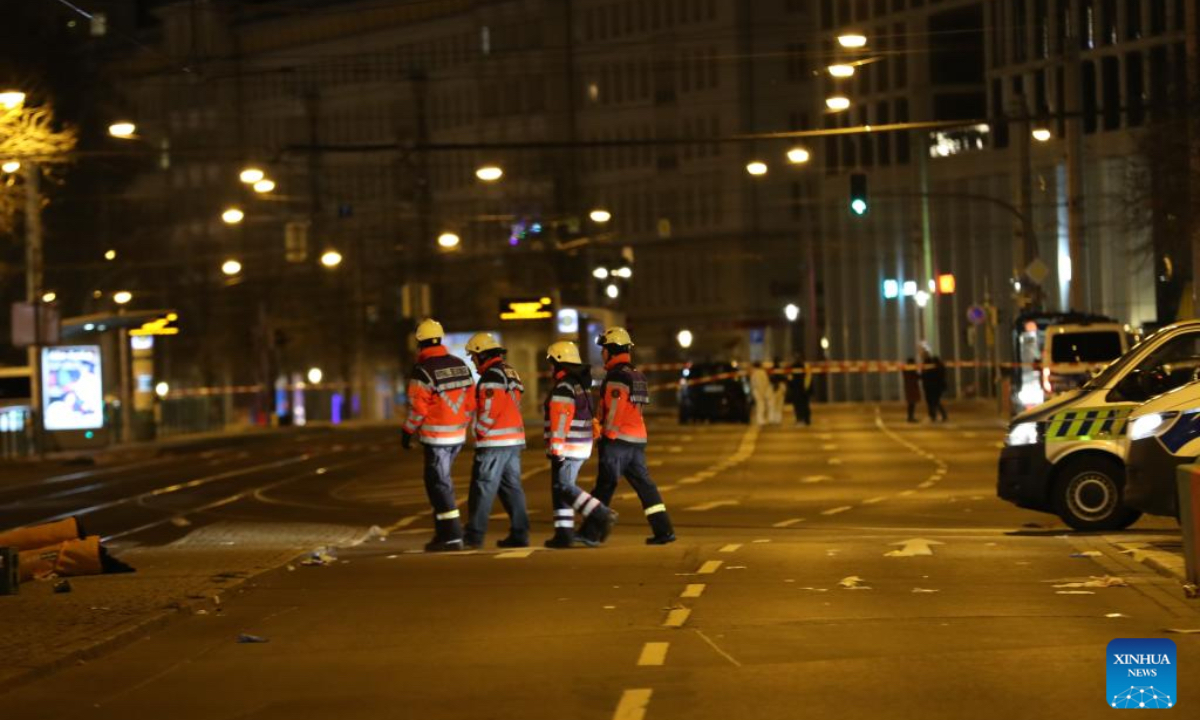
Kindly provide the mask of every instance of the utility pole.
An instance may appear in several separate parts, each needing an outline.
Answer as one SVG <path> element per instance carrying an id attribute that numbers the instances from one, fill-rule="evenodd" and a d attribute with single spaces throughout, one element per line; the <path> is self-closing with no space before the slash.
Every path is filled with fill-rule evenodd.
<path id="1" fill-rule="evenodd" d="M 1066 155 L 1065 159 L 1067 179 L 1069 250 L 1071 273 L 1069 292 L 1069 310 L 1088 310 L 1087 284 L 1088 270 L 1086 259 L 1083 172 L 1083 117 L 1079 29 L 1072 23 L 1067 30 L 1063 55 L 1066 138 Z"/>
<path id="2" fill-rule="evenodd" d="M 42 376 L 40 358 L 41 352 L 43 320 L 43 230 L 41 214 L 40 167 L 35 161 L 23 163 L 25 187 L 26 283 L 26 300 L 34 310 L 34 344 L 27 349 L 31 380 L 30 417 L 32 422 L 34 450 L 40 456 L 45 453 L 42 411 Z"/>
<path id="3" fill-rule="evenodd" d="M 1186 46 L 1188 93 L 1187 111 L 1190 158 L 1189 194 L 1190 198 L 1190 225 L 1192 260 L 1192 279 L 1193 309 L 1200 309 L 1200 242 L 1200 8 L 1195 1 L 1184 3 L 1186 16 Z"/>

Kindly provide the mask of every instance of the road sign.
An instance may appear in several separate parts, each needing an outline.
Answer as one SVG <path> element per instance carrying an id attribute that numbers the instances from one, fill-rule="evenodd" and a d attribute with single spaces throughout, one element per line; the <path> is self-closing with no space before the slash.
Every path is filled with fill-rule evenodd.
<path id="1" fill-rule="evenodd" d="M 53 345 L 60 342 L 60 312 L 55 304 L 18 302 L 13 304 L 11 310 L 11 340 L 14 347 L 27 347 L 37 345 Z"/>
<path id="2" fill-rule="evenodd" d="M 500 301 L 500 319 L 506 321 L 538 320 L 554 317 L 554 312 L 552 299 L 547 297 L 539 298 L 505 298 Z"/>
<path id="3" fill-rule="evenodd" d="M 970 323 L 974 325 L 982 325 L 987 319 L 987 313 L 986 309 L 978 305 L 972 305 L 967 310 L 967 318 Z"/>
<path id="4" fill-rule="evenodd" d="M 1040 258 L 1035 258 L 1025 269 L 1025 273 L 1030 280 L 1039 285 L 1041 285 L 1049 275 L 1050 269 Z"/>

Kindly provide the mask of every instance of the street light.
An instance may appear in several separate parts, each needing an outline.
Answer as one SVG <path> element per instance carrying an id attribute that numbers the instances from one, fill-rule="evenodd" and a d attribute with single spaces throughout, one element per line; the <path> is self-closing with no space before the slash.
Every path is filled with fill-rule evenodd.
<path id="1" fill-rule="evenodd" d="M 800 317 L 800 309 L 795 303 L 788 303 L 784 309 L 785 318 L 790 322 L 794 322 Z"/>
<path id="2" fill-rule="evenodd" d="M 848 33 L 839 36 L 837 39 L 840 46 L 849 49 L 856 49 L 865 47 L 867 43 L 867 39 L 864 35 L 857 33 Z"/>
<path id="3" fill-rule="evenodd" d="M 237 259 L 228 259 L 223 264 L 221 268 L 223 273 L 228 276 L 235 276 L 241 273 L 242 269 L 242 265 Z"/>
<path id="4" fill-rule="evenodd" d="M 136 124 L 126 121 L 121 121 L 111 124 L 108 128 L 108 132 L 111 137 L 122 139 L 129 139 L 133 138 L 136 132 Z"/>
<path id="5" fill-rule="evenodd" d="M 243 183 L 252 185 L 264 179 L 265 177 L 265 172 L 257 167 L 247 167 L 240 172 L 239 177 Z"/>
<path id="6" fill-rule="evenodd" d="M 615 284 L 609 284 L 606 288 L 606 293 L 607 297 L 614 300 L 618 298 L 620 294 L 620 288 Z"/>
<path id="7" fill-rule="evenodd" d="M 787 158 L 790 163 L 795 164 L 803 164 L 809 162 L 811 155 L 810 151 L 808 149 L 801 147 L 795 147 L 787 151 Z"/>
<path id="8" fill-rule="evenodd" d="M 825 102 L 828 109 L 835 112 L 840 112 L 849 109 L 851 105 L 851 101 L 846 96 L 834 96 L 827 98 Z"/>
<path id="9" fill-rule="evenodd" d="M 326 251 L 320 256 L 320 261 L 323 266 L 330 269 L 338 267 L 341 263 L 343 259 L 341 253 L 336 250 L 331 249 Z"/>
<path id="10" fill-rule="evenodd" d="M 608 210 L 598 208 L 591 211 L 589 214 L 590 219 L 594 222 L 601 224 L 609 222 L 612 216 Z"/>
<path id="11" fill-rule="evenodd" d="M 0 106 L 9 111 L 18 109 L 24 104 L 25 98 L 25 93 L 14 90 L 0 92 Z"/>
<path id="12" fill-rule="evenodd" d="M 478 179 L 485 182 L 493 182 L 499 180 L 503 175 L 503 171 L 500 167 L 493 165 L 486 165 L 477 169 L 475 174 Z"/>
<path id="13" fill-rule="evenodd" d="M 156 396 L 161 399 L 166 397 L 170 390 L 170 385 L 164 381 L 156 384 L 154 389 Z"/>
<path id="14" fill-rule="evenodd" d="M 611 271 L 611 274 L 615 277 L 623 279 L 628 279 L 632 278 L 632 269 L 626 266 Z"/>
<path id="15" fill-rule="evenodd" d="M 110 249 L 105 252 L 103 257 L 107 261 L 114 261 L 117 257 L 117 253 L 114 249 Z"/>
<path id="16" fill-rule="evenodd" d="M 692 346 L 694 339 L 693 333 L 689 330 L 683 329 L 676 336 L 677 341 L 681 348 L 688 349 Z"/>
<path id="17" fill-rule="evenodd" d="M 112 295 L 113 302 L 119 305 L 127 305 L 133 298 L 132 294 L 128 291 L 118 291 Z"/>
<path id="18" fill-rule="evenodd" d="M 227 224 L 234 225 L 242 222 L 245 216 L 243 211 L 236 207 L 231 207 L 224 210 L 221 216 L 222 220 Z"/>
<path id="19" fill-rule="evenodd" d="M 307 378 L 309 382 L 314 385 L 320 384 L 323 378 L 323 372 L 321 368 L 317 367 L 312 367 L 307 372 Z"/>
<path id="20" fill-rule="evenodd" d="M 1044 128 L 1035 128 L 1031 134 L 1034 140 L 1045 143 L 1053 137 L 1051 130 Z"/>
<path id="21" fill-rule="evenodd" d="M 436 239 L 439 246 L 445 249 L 452 249 L 460 245 L 461 239 L 458 235 L 452 232 L 444 232 Z"/>
<path id="22" fill-rule="evenodd" d="M 919 308 L 925 308 L 929 302 L 930 296 L 928 292 L 924 290 L 919 290 L 914 297 L 915 301 Z"/>
<path id="23" fill-rule="evenodd" d="M 264 178 L 255 182 L 252 187 L 255 192 L 261 194 L 268 193 L 274 190 L 277 184 L 272 180 Z"/>
<path id="24" fill-rule="evenodd" d="M 845 64 L 835 64 L 828 66 L 827 69 L 830 75 L 836 78 L 848 78 L 854 76 L 856 70 L 853 65 Z"/>
<path id="25" fill-rule="evenodd" d="M 20 169 L 21 165 L 19 161 L 11 160 L 3 163 L 0 168 L 5 173 L 11 174 Z"/>
<path id="26" fill-rule="evenodd" d="M 765 175 L 768 171 L 768 166 L 763 162 L 755 160 L 746 165 L 746 171 L 751 175 L 756 177 Z"/>
<path id="27" fill-rule="evenodd" d="M 593 277 L 599 280 L 605 280 L 609 277 L 609 273 L 608 269 L 601 267 L 596 267 L 593 272 Z"/>
<path id="28" fill-rule="evenodd" d="M 42 300 L 45 303 L 50 303 L 54 302 L 57 298 L 56 292 L 51 291 L 43 293 Z"/>

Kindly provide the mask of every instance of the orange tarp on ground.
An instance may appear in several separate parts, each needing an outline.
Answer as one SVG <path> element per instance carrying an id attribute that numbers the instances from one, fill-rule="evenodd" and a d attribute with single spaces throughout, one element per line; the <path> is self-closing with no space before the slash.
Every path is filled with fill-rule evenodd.
<path id="1" fill-rule="evenodd" d="M 50 546 L 20 552 L 19 564 L 20 578 L 22 582 L 51 575 L 72 576 L 102 574 L 103 568 L 99 535 L 85 538 L 69 540 Z"/>
<path id="2" fill-rule="evenodd" d="M 83 536 L 78 519 L 72 517 L 60 521 L 16 529 L 0 533 L 0 547 L 15 547 L 22 551 L 44 548 L 71 540 L 80 540 Z"/>

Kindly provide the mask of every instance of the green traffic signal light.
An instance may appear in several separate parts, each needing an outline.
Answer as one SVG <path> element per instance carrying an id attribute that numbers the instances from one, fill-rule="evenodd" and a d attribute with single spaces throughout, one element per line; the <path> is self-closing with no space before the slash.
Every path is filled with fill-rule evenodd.
<path id="1" fill-rule="evenodd" d="M 862 173 L 855 173 L 850 176 L 850 209 L 853 214 L 860 217 L 867 214 L 869 207 L 867 199 L 867 176 Z"/>
<path id="2" fill-rule="evenodd" d="M 868 209 L 867 203 L 864 199 L 856 198 L 851 201 L 851 211 L 856 215 L 861 216 L 865 215 Z"/>

